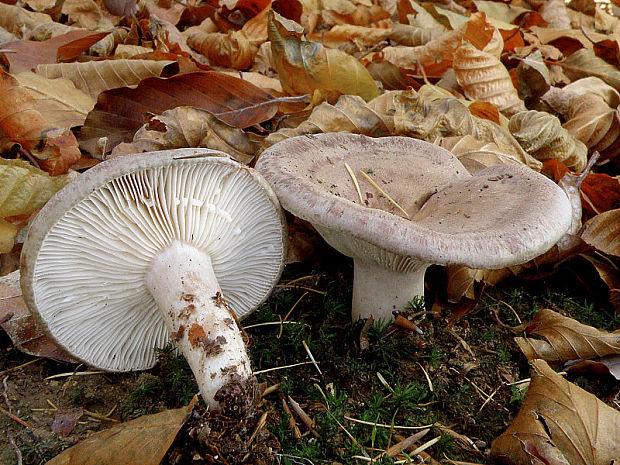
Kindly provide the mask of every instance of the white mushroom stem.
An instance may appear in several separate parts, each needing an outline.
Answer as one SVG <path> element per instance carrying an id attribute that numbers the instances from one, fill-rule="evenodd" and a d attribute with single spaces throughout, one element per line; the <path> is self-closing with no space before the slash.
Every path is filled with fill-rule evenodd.
<path id="1" fill-rule="evenodd" d="M 192 246 L 176 241 L 162 252 L 154 259 L 146 276 L 146 284 L 158 305 L 173 341 L 186 358 L 196 378 L 202 397 L 211 408 L 218 408 L 219 404 L 214 398 L 219 389 L 234 379 L 243 382 L 249 379 L 252 375 L 249 361 L 241 333 L 231 313 L 221 299 L 221 290 L 215 275 L 209 255 Z"/>
<path id="2" fill-rule="evenodd" d="M 354 259 L 354 274 L 352 312 L 353 321 L 360 319 L 372 317 L 376 320 L 393 321 L 393 311 L 402 311 L 413 298 L 417 296 L 424 297 L 424 274 L 430 264 L 423 264 L 408 272 L 396 271 L 386 268 L 382 265 L 365 261 Z"/>

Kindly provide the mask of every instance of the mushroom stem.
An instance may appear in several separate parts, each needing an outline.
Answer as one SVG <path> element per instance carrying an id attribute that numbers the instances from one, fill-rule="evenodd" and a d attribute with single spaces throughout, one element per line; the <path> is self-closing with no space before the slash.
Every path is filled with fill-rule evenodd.
<path id="1" fill-rule="evenodd" d="M 231 312 L 221 299 L 221 289 L 215 276 L 209 255 L 193 246 L 175 240 L 173 244 L 158 254 L 151 264 L 150 269 L 146 276 L 146 284 L 157 304 L 173 341 L 186 358 L 196 378 L 202 397 L 210 407 L 216 409 L 220 407 L 219 403 L 215 398 L 219 389 L 233 381 L 245 384 L 252 376 L 249 360 L 241 333 Z"/>
<path id="2" fill-rule="evenodd" d="M 375 321 L 381 320 L 388 321 L 393 320 L 392 311 L 402 311 L 415 296 L 424 296 L 424 276 L 429 264 L 422 264 L 407 272 L 397 271 L 387 268 L 380 264 L 354 259 L 354 274 L 352 312 L 353 321 L 364 318 L 374 317 Z"/>

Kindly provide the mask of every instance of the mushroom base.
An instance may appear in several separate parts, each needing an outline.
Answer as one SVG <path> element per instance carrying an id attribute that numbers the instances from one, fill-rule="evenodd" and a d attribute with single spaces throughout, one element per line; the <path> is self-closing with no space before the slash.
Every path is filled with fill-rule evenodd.
<path id="1" fill-rule="evenodd" d="M 234 317 L 224 300 L 208 255 L 195 247 L 177 241 L 160 253 L 153 261 L 146 277 L 146 284 L 157 303 L 172 340 L 187 360 L 196 378 L 202 397 L 211 408 L 216 409 L 220 406 L 215 396 L 219 389 L 233 381 L 238 384 L 244 384 L 250 379 L 252 374 L 243 339 Z"/>
<path id="2" fill-rule="evenodd" d="M 379 265 L 354 259 L 354 272 L 352 314 L 353 321 L 366 318 L 373 317 L 376 321 L 380 320 L 389 321 L 393 319 L 393 311 L 402 311 L 412 299 L 417 296 L 424 297 L 424 278 L 425 272 L 429 265 L 415 267 L 416 271 L 406 273 L 391 270 Z"/>

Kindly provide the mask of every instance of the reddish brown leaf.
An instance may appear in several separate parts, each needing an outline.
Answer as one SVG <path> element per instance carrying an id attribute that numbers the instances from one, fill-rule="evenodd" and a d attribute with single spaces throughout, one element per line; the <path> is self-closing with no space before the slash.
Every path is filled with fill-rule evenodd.
<path id="1" fill-rule="evenodd" d="M 497 124 L 501 124 L 500 121 L 498 108 L 494 105 L 488 102 L 479 101 L 475 101 L 469 105 L 468 109 L 472 115 L 477 117 L 486 119 L 492 121 Z"/>
<path id="2" fill-rule="evenodd" d="M 24 71 L 31 71 L 36 72 L 37 65 L 65 62 L 73 59 L 86 50 L 91 46 L 109 34 L 109 32 L 103 32 L 95 33 L 85 30 L 75 30 L 42 42 L 38 42 L 26 40 L 3 44 L 2 49 L 16 52 L 4 54 L 4 58 L 9 64 L 9 71 L 14 74 Z"/>
<path id="3" fill-rule="evenodd" d="M 78 421 L 83 415 L 83 408 L 71 408 L 69 409 L 60 409 L 56 410 L 53 423 L 51 429 L 53 432 L 61 436 L 69 436 L 75 427 Z"/>
<path id="4" fill-rule="evenodd" d="M 181 106 L 192 106 L 209 111 L 222 121 L 234 127 L 243 128 L 266 121 L 273 117 L 277 111 L 280 100 L 275 99 L 268 93 L 244 80 L 214 71 L 208 71 L 175 76 L 171 78 L 152 78 L 144 80 L 134 89 L 124 87 L 107 91 L 101 94 L 95 107 L 89 114 L 82 130 L 80 141 L 83 147 L 91 153 L 97 153 L 96 144 L 100 137 L 107 137 L 106 153 L 112 150 L 118 143 L 131 141 L 136 130 L 146 123 L 145 114 L 160 114 L 166 110 Z"/>

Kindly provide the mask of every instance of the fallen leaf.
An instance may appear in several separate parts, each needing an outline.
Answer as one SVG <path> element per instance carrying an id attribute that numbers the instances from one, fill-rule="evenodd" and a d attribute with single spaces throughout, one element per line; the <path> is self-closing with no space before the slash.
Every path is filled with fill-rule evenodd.
<path id="1" fill-rule="evenodd" d="M 81 146 L 90 153 L 97 156 L 105 155 L 121 142 L 131 142 L 136 131 L 146 122 L 144 114 L 160 114 L 164 111 L 180 106 L 192 106 L 207 110 L 225 123 L 238 128 L 245 128 L 271 119 L 276 113 L 279 106 L 286 98 L 278 99 L 247 81 L 221 73 L 208 71 L 179 75 L 169 78 L 151 78 L 143 80 L 135 89 L 126 88 L 112 89 L 101 94 L 95 107 L 89 114 L 81 131 L 80 140 Z M 97 148 L 100 138 L 105 138 L 106 148 L 102 153 Z"/>
<path id="2" fill-rule="evenodd" d="M 602 252 L 611 255 L 620 256 L 620 209 L 610 210 L 595 216 L 588 221 L 584 226 L 580 237 L 587 243 Z"/>
<path id="3" fill-rule="evenodd" d="M 76 87 L 96 99 L 100 93 L 106 90 L 139 84 L 143 80 L 150 77 L 157 77 L 170 72 L 174 74 L 172 70 L 168 71 L 167 68 L 179 66 L 174 62 L 170 61 L 140 60 L 105 60 L 99 61 L 39 65 L 37 73 L 51 79 L 63 77 L 73 82 Z"/>
<path id="4" fill-rule="evenodd" d="M 52 432 L 65 437 L 70 435 L 78 421 L 83 415 L 83 410 L 80 406 L 76 408 L 65 409 L 61 408 L 57 409 L 54 415 L 54 420 L 51 427 Z"/>
<path id="5" fill-rule="evenodd" d="M 74 136 L 68 128 L 57 127 L 47 121 L 37 109 L 37 103 L 28 93 L 26 89 L 20 86 L 18 81 L 0 69 L 0 128 L 14 141 L 20 144 L 38 158 L 42 167 L 51 174 L 61 174 L 66 172 L 70 166 L 78 160 L 81 156 L 77 142 Z"/>
<path id="6" fill-rule="evenodd" d="M 27 307 L 22 295 L 20 283 L 20 271 L 16 270 L 0 278 L 0 324 L 7 334 L 16 348 L 30 355 L 52 358 L 58 360 L 73 363 L 78 362 L 66 352 L 55 344 L 52 339 L 39 328 Z"/>
<path id="7" fill-rule="evenodd" d="M 541 161 L 552 159 L 557 159 L 574 171 L 581 172 L 587 165 L 587 147 L 580 141 L 574 138 L 567 130 L 562 127 L 559 119 L 548 113 L 531 110 L 521 112 L 512 116 L 509 123 L 509 130 L 522 147 L 531 155 Z"/>
<path id="8" fill-rule="evenodd" d="M 549 0 L 543 4 L 543 5 L 539 12 L 544 20 L 548 23 L 548 28 L 563 29 L 571 29 L 571 22 L 568 13 L 565 1 L 563 0 Z"/>
<path id="9" fill-rule="evenodd" d="M 615 355 L 620 354 L 620 330 L 613 333 L 609 333 L 583 324 L 573 319 L 562 315 L 549 309 L 543 309 L 537 313 L 531 321 L 513 328 L 516 331 L 524 331 L 529 334 L 534 334 L 544 337 L 546 341 L 537 339 L 518 337 L 514 339 L 528 360 L 542 359 L 551 364 L 573 360 L 598 358 L 608 355 Z"/>
<path id="10" fill-rule="evenodd" d="M 45 464 L 49 465 L 158 465 L 161 461 L 174 440 L 177 434 L 191 413 L 194 403 L 192 402 L 189 406 L 144 416 L 93 434 L 87 439 L 64 451 Z"/>
<path id="11" fill-rule="evenodd" d="M 620 412 L 608 406 L 591 394 L 564 379 L 556 373 L 543 360 L 533 360 L 530 386 L 520 411 L 506 431 L 491 444 L 491 456 L 501 464 L 512 465 L 531 465 L 537 463 L 555 465 L 612 465 L 620 455 L 620 442 L 616 440 L 620 435 Z"/>
<path id="12" fill-rule="evenodd" d="M 187 44 L 203 55 L 208 58 L 210 64 L 214 66 L 220 66 L 242 70 L 247 69 L 251 66 L 258 49 L 246 36 L 242 31 L 230 31 L 226 33 L 214 32 L 204 32 L 200 29 L 196 29 L 194 32 L 187 35 Z"/>
<path id="13" fill-rule="evenodd" d="M 0 2 L 0 27 L 8 31 L 17 35 L 21 38 L 26 33 L 30 31 L 39 25 L 45 23 L 49 23 L 53 22 L 52 18 L 47 14 L 29 11 L 21 7 Z"/>
<path id="14" fill-rule="evenodd" d="M 568 373 L 586 373 L 584 374 L 593 373 L 604 373 L 612 375 L 617 381 L 620 381 L 620 355 L 611 355 L 594 360 L 583 360 L 564 365 L 564 370 Z"/>
<path id="15" fill-rule="evenodd" d="M 9 69 L 10 73 L 14 74 L 26 71 L 31 71 L 36 70 L 37 66 L 41 64 L 50 64 L 63 62 L 71 60 L 75 58 L 80 54 L 109 34 L 109 32 L 94 33 L 89 31 L 77 29 L 41 42 L 29 41 L 22 41 L 4 44 L 3 49 L 11 52 L 4 55 L 4 59 L 9 62 Z"/>
<path id="16" fill-rule="evenodd" d="M 463 91 L 469 99 L 487 101 L 498 107 L 500 111 L 508 116 L 526 110 L 524 103 L 519 97 L 508 72 L 502 63 L 492 55 L 477 49 L 473 45 L 466 44 L 457 48 L 454 54 L 454 68 L 457 80 Z"/>
<path id="17" fill-rule="evenodd" d="M 598 77 L 617 90 L 620 90 L 620 71 L 614 66 L 597 57 L 592 50 L 583 48 L 573 53 L 563 62 L 559 64 L 563 69 L 567 76 L 573 81 L 582 78 L 590 76 Z"/>
<path id="18" fill-rule="evenodd" d="M 241 130 L 225 124 L 212 114 L 205 110 L 189 107 L 180 106 L 173 109 L 164 111 L 161 115 L 152 117 L 149 122 L 137 131 L 132 142 L 118 145 L 112 153 L 112 157 L 124 154 L 189 147 L 203 147 L 222 151 L 228 154 L 238 162 L 246 164 L 252 160 L 259 146 L 250 136 Z"/>
<path id="19" fill-rule="evenodd" d="M 274 67 L 277 71 L 284 90 L 290 94 L 311 94 L 318 90 L 337 92 L 341 94 L 349 94 L 358 95 L 368 101 L 377 96 L 379 92 L 377 87 L 369 73 L 355 58 L 337 49 L 327 49 L 320 43 L 300 40 L 301 31 L 299 25 L 280 16 L 276 13 L 270 11 L 269 22 L 269 39 L 271 43 Z"/>

